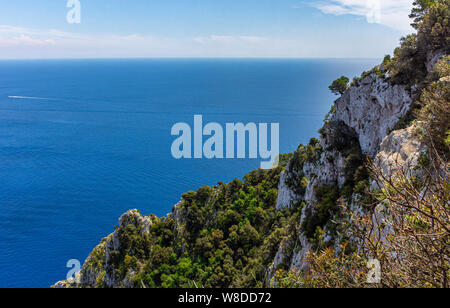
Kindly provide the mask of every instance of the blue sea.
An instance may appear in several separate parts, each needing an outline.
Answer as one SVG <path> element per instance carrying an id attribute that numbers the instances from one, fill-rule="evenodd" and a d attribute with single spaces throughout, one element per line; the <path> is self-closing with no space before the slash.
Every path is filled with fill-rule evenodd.
<path id="1" fill-rule="evenodd" d="M 237 122 L 280 123 L 280 152 L 285 153 L 294 151 L 300 143 L 306 143 L 312 137 L 317 137 L 324 117 L 335 99 L 327 88 L 332 81 L 342 75 L 353 77 L 377 64 L 379 60 L 337 60 L 159 59 L 131 59 L 127 60 L 46 60 L 0 61 L 0 287 L 46 287 L 66 277 L 68 259 L 78 259 L 82 262 L 102 238 L 112 232 L 121 214 L 130 209 L 138 208 L 145 214 L 166 215 L 179 200 L 182 193 L 203 186 L 229 181 L 259 167 L 260 159 L 214 160 L 175 160 L 171 154 L 171 145 L 175 138 L 171 134 L 171 127 L 178 122 L 193 123 L 194 114 L 203 114 L 203 122 L 233 123 Z"/>

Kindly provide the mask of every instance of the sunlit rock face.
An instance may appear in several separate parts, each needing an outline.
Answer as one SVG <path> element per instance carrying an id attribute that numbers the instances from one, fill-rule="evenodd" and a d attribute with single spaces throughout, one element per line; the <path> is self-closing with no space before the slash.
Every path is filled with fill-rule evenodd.
<path id="1" fill-rule="evenodd" d="M 376 73 L 372 73 L 364 78 L 356 85 L 349 88 L 336 102 L 336 119 L 341 120 L 350 127 L 354 129 L 358 136 L 362 151 L 367 154 L 374 155 L 378 152 L 381 142 L 384 138 L 395 126 L 398 122 L 408 111 L 412 102 L 411 94 L 404 86 L 396 85 L 392 85 L 382 78 L 378 77 Z"/>
<path id="2" fill-rule="evenodd" d="M 305 259 L 312 248 L 312 244 L 301 229 L 305 222 L 315 214 L 315 206 L 319 200 L 316 195 L 317 188 L 330 185 L 342 188 L 345 182 L 346 157 L 353 151 L 376 157 L 376 162 L 384 169 L 388 170 L 398 156 L 402 163 L 416 162 L 422 146 L 415 136 L 416 132 L 414 127 L 403 130 L 392 132 L 399 120 L 407 114 L 413 101 L 410 90 L 403 86 L 390 84 L 383 76 L 379 76 L 375 73 L 371 73 L 349 87 L 335 103 L 335 112 L 322 129 L 320 141 L 322 152 L 319 158 L 312 162 L 308 162 L 303 165 L 303 173 L 308 180 L 308 185 L 303 195 L 297 195 L 294 189 L 287 184 L 289 178 L 296 175 L 289 164 L 281 178 L 277 205 L 278 209 L 288 208 L 300 201 L 305 203 L 299 225 L 298 249 L 293 253 L 286 252 L 281 246 L 279 250 L 269 273 L 273 273 L 279 264 L 286 263 L 286 258 L 290 258 L 291 269 L 302 270 L 308 270 L 308 265 Z M 356 211 L 360 210 L 356 204 L 358 199 L 358 195 L 353 195 L 348 206 Z M 331 244 L 336 241 L 332 236 L 327 234 L 326 238 Z"/>

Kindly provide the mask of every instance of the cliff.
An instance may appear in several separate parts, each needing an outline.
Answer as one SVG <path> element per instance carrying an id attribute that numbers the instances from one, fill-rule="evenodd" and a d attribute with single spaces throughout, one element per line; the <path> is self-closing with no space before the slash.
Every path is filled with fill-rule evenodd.
<path id="1" fill-rule="evenodd" d="M 392 131 L 399 120 L 407 114 L 413 101 L 411 91 L 405 86 L 389 84 L 385 76 L 373 71 L 345 91 L 343 95 L 336 101 L 330 117 L 321 131 L 320 146 L 323 150 L 316 160 L 303 162 L 299 165 L 297 161 L 292 160 L 281 176 L 278 199 L 276 207 L 280 209 L 290 207 L 299 202 L 304 202 L 301 219 L 299 225 L 299 236 L 298 240 L 302 248 L 287 261 L 284 247 L 280 247 L 274 263 L 271 268 L 277 268 L 280 263 L 286 262 L 290 263 L 290 268 L 305 270 L 308 264 L 304 260 L 313 247 L 313 239 L 317 227 L 323 228 L 326 234 L 324 238 L 326 243 L 333 244 L 338 242 L 336 228 L 339 223 L 331 215 L 324 218 L 319 213 L 325 190 L 334 190 L 333 202 L 342 197 L 353 210 L 359 210 L 358 200 L 364 192 L 361 187 L 369 184 L 367 174 L 360 174 L 358 179 L 357 172 L 362 170 L 365 155 L 374 156 L 381 165 L 388 164 L 389 159 L 396 153 L 406 160 L 412 160 L 412 156 L 416 157 L 421 147 L 420 142 L 413 138 L 410 128 L 404 130 Z M 292 178 L 298 178 L 300 173 L 308 184 L 300 195 L 290 183 Z M 398 141 L 397 146 L 392 145 L 394 140 Z"/>

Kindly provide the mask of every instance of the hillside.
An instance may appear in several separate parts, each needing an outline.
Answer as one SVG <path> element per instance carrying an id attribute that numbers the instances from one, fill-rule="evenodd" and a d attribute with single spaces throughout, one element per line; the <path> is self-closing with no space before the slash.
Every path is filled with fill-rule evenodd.
<path id="1" fill-rule="evenodd" d="M 271 170 L 255 170 L 239 180 L 200 189 L 183 194 L 181 200 L 166 217 L 146 216 L 133 209 L 121 217 L 114 233 L 104 238 L 89 256 L 75 279 L 59 282 L 54 287 L 320 287 L 448 287 L 449 262 L 450 222 L 448 169 L 450 121 L 450 9 L 448 0 L 438 0 L 416 5 L 412 15 L 417 33 L 404 38 L 392 57 L 387 56 L 382 64 L 354 79 L 344 90 L 325 119 L 319 140 L 312 138 L 308 145 L 300 145 L 297 152 L 280 156 L 280 166 Z M 377 284 L 367 284 L 367 264 L 373 258 L 382 263 L 382 280 Z"/>

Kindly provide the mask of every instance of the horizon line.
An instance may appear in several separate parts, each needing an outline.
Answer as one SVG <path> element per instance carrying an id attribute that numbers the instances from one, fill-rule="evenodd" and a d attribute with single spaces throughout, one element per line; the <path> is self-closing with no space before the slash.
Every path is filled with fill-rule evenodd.
<path id="1" fill-rule="evenodd" d="M 272 60 L 375 60 L 382 59 L 382 57 L 167 57 L 161 56 L 163 57 L 65 57 L 43 58 L 0 58 L 0 61 L 6 61 L 29 60 L 140 60 L 138 59 L 145 60 L 145 59 L 152 60 L 160 60 L 169 59 L 178 60 L 176 59 L 182 60 L 186 59 L 187 60 L 191 59 L 196 60 L 229 60 L 241 60 L 253 60 L 251 59 L 260 60 L 265 60 L 263 59 Z"/>

